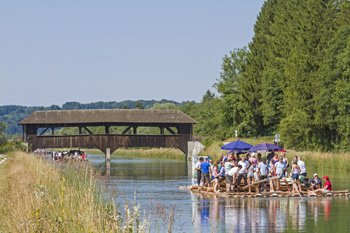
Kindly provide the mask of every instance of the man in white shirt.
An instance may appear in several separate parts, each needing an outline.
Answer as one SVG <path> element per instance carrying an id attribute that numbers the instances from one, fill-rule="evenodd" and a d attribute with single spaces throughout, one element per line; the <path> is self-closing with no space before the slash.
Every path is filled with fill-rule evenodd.
<path id="1" fill-rule="evenodd" d="M 275 170 L 276 174 L 279 178 L 280 179 L 284 177 L 284 173 L 285 165 L 283 162 L 283 157 L 280 157 L 278 162 L 276 162 L 274 168 L 275 166 Z"/>
<path id="2" fill-rule="evenodd" d="M 307 177 L 307 175 L 306 166 L 304 161 L 302 161 L 301 156 L 298 157 L 298 161 L 297 163 L 300 169 L 300 175 L 306 177 Z"/>
<path id="3" fill-rule="evenodd" d="M 198 187 L 200 185 L 201 177 L 201 164 L 203 161 L 203 157 L 200 157 L 198 161 L 195 166 L 195 169 L 197 173 L 197 183 Z"/>
<path id="4" fill-rule="evenodd" d="M 229 155 L 229 157 L 225 163 L 224 164 L 225 169 L 226 185 L 226 190 L 227 192 L 232 191 L 233 180 L 233 176 L 228 173 L 234 168 L 237 167 L 237 162 L 232 160 L 232 159 Z"/>
<path id="5" fill-rule="evenodd" d="M 245 187 L 247 184 L 247 165 L 245 161 L 245 157 L 243 156 L 242 156 L 240 161 L 239 161 L 238 165 L 241 165 L 242 167 L 239 171 L 237 181 L 238 188 L 240 187 L 241 181 L 243 177 Z"/>
<path id="6" fill-rule="evenodd" d="M 285 163 L 283 163 L 283 158 L 281 155 L 279 158 L 279 161 L 275 163 L 275 169 L 276 175 L 280 178 L 278 179 L 282 179 L 284 177 Z M 281 189 L 280 188 L 280 184 L 279 180 L 275 180 L 275 184 L 277 185 L 277 190 Z"/>
<path id="7" fill-rule="evenodd" d="M 233 185 L 234 184 L 236 184 L 238 174 L 239 174 L 240 169 L 242 169 L 242 166 L 241 165 L 237 165 L 237 162 L 236 162 L 234 167 L 230 169 L 230 170 L 227 175 L 229 178 L 231 182 L 230 182 L 229 186 L 229 190 L 231 190 Z M 235 186 L 237 185 L 234 185 Z M 238 189 L 237 190 L 238 192 Z"/>
<path id="8" fill-rule="evenodd" d="M 263 158 L 262 161 L 259 162 L 258 167 L 258 172 L 260 176 L 260 180 L 263 180 L 267 178 L 268 170 L 268 166 L 266 164 L 266 158 Z M 260 186 L 260 191 L 263 192 L 264 190 L 265 183 L 261 183 Z"/>

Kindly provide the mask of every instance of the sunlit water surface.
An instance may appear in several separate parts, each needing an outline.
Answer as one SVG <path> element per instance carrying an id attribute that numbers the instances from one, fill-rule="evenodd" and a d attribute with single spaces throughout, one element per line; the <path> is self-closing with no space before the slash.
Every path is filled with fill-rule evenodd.
<path id="1" fill-rule="evenodd" d="M 172 226 L 172 232 L 327 232 L 350 232 L 350 207 L 348 197 L 306 198 L 302 199 L 298 197 L 290 198 L 233 198 L 207 197 L 192 194 L 186 190 L 180 190 L 179 186 L 186 186 L 191 184 L 190 170 L 191 164 L 187 165 L 186 161 L 154 159 L 140 159 L 120 157 L 114 157 L 111 161 L 111 174 L 106 192 L 106 196 L 116 195 L 115 202 L 118 206 L 118 209 L 122 209 L 125 203 L 140 203 L 142 211 L 151 223 L 151 232 L 166 232 L 171 214 L 175 214 L 175 220 Z M 350 174 L 328 174 L 331 178 L 334 189 L 348 189 L 350 185 L 348 178 Z M 104 157 L 100 155 L 89 155 L 89 160 L 104 174 Z M 309 169 L 309 174 L 315 172 Z M 326 175 L 319 171 L 319 175 Z"/>

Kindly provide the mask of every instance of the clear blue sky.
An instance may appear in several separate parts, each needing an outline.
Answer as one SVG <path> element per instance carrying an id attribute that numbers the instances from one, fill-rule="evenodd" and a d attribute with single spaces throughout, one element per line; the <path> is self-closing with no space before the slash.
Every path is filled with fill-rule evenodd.
<path id="1" fill-rule="evenodd" d="M 220 75 L 221 65 L 223 56 L 235 48 L 246 46 L 252 40 L 254 23 L 264 1 L 260 0 L 241 1 L 237 0 L 224 0 L 220 1 L 206 0 L 176 0 L 130 1 L 106 0 L 102 1 L 90 0 L 66 0 L 54 1 L 40 0 L 22 1 L 12 0 L 0 2 L 0 105 L 14 104 L 25 105 L 41 105 L 62 104 L 67 101 L 76 101 L 84 103 L 99 101 L 114 101 L 146 99 L 169 99 L 178 101 L 191 100 L 200 101 L 206 90 L 211 88 Z"/>

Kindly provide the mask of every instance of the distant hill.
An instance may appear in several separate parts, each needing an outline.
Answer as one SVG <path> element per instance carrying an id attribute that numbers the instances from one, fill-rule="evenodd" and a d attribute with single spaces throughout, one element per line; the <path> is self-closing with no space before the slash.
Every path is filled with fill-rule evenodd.
<path id="1" fill-rule="evenodd" d="M 136 100 L 138 101 L 127 100 L 119 102 L 112 101 L 110 102 L 102 102 L 102 101 L 90 103 L 85 104 L 77 102 L 67 102 L 61 106 L 57 105 L 52 105 L 48 107 L 40 106 L 28 106 L 8 105 L 0 106 L 0 121 L 5 122 L 7 126 L 6 133 L 9 135 L 18 135 L 22 133 L 22 128 L 17 124 L 22 120 L 33 112 L 41 110 L 60 110 L 83 109 L 143 109 L 147 109 L 155 107 L 164 106 L 168 106 L 179 107 L 186 102 L 180 103 L 175 101 L 162 99 L 164 100 Z"/>

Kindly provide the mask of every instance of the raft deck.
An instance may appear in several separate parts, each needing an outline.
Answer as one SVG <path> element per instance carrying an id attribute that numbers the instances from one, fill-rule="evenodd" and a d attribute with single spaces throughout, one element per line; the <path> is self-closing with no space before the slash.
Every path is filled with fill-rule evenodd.
<path id="1" fill-rule="evenodd" d="M 296 193 L 297 192 L 283 191 L 266 191 L 258 193 L 252 192 L 235 192 L 229 191 L 231 192 L 226 192 L 224 188 L 220 188 L 220 192 L 214 192 L 214 189 L 211 187 L 199 187 L 195 185 L 191 186 L 189 186 L 184 188 L 194 193 L 202 194 L 207 195 L 213 195 L 225 197 L 239 198 L 240 197 L 334 197 L 346 197 L 350 196 L 349 190 L 335 190 L 330 192 L 326 194 L 317 194 L 311 193 L 308 191 L 304 191 Z"/>

